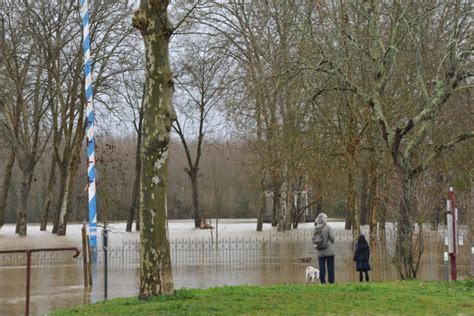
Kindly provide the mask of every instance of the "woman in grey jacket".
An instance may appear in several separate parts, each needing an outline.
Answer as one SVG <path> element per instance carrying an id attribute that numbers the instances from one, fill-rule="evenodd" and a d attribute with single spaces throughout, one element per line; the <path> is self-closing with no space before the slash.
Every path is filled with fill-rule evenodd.
<path id="1" fill-rule="evenodd" d="M 327 267 L 328 275 L 328 279 L 329 283 L 334 283 L 335 277 L 334 272 L 334 268 L 335 246 L 334 247 L 335 238 L 334 234 L 331 228 L 327 223 L 327 215 L 324 213 L 320 213 L 316 219 L 316 226 L 315 231 L 313 237 L 313 241 L 315 249 L 316 249 L 319 262 L 320 278 L 321 283 L 326 283 L 326 265 Z"/>

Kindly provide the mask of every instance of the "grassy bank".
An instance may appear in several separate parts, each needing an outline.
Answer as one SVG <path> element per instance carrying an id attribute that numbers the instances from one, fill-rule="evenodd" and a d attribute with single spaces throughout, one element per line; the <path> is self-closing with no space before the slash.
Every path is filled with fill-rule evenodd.
<path id="1" fill-rule="evenodd" d="M 66 310 L 58 311 L 52 315 L 206 315 L 210 314 L 227 315 L 311 315 L 325 313 L 335 313 L 343 315 L 353 314 L 360 315 L 402 314 L 417 315 L 474 315 L 474 280 L 454 283 L 406 281 L 402 282 L 387 282 L 358 284 L 314 285 L 244 286 L 234 286 L 206 289 L 182 289 L 176 291 L 176 296 L 156 298 L 145 302 L 139 301 L 135 298 L 116 299 L 92 305 L 81 306 Z"/>

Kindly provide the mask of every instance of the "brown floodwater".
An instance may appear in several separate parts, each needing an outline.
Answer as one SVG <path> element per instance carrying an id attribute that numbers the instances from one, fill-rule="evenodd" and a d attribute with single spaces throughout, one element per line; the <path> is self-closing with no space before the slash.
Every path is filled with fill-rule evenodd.
<path id="1" fill-rule="evenodd" d="M 227 285 L 247 284 L 251 285 L 288 284 L 301 284 L 305 282 L 305 271 L 307 263 L 300 262 L 299 258 L 308 256 L 307 247 L 302 247 L 300 241 L 283 243 L 279 249 L 278 253 L 274 253 L 272 259 L 257 264 L 243 265 L 191 265 L 174 267 L 173 271 L 175 288 L 204 288 Z M 56 309 L 70 307 L 75 305 L 93 303 L 104 299 L 103 270 L 99 266 L 95 272 L 94 285 L 91 289 L 84 289 L 83 284 L 82 266 L 78 265 L 63 266 L 57 265 L 44 267 L 32 267 L 31 274 L 31 286 L 30 311 L 31 315 L 42 315 Z M 0 267 L 0 315 L 22 315 L 24 311 L 25 297 L 25 267 Z M 108 298 L 135 296 L 138 294 L 138 284 L 139 272 L 137 264 L 120 267 L 111 267 L 109 271 Z M 429 238 L 425 254 L 420 267 L 419 278 L 423 280 L 438 280 L 443 278 L 443 243 L 441 238 Z M 336 282 L 357 282 L 358 276 L 355 271 L 350 242 L 346 241 L 337 242 L 337 254 L 335 262 Z M 377 281 L 398 279 L 398 275 L 395 268 L 390 259 L 390 250 L 383 249 L 379 247 L 372 249 L 371 266 L 372 264 L 371 280 Z M 313 257 L 311 264 L 316 266 L 314 253 L 309 255 Z"/>

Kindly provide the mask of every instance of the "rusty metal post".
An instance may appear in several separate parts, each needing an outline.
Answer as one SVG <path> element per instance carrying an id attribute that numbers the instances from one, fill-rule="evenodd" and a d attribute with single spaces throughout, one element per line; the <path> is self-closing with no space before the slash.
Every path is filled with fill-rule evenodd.
<path id="1" fill-rule="evenodd" d="M 30 288 L 31 268 L 31 250 L 27 250 L 26 252 L 27 256 L 27 268 L 26 287 L 26 297 L 25 310 L 25 314 L 26 316 L 29 315 L 30 294 Z"/>
<path id="2" fill-rule="evenodd" d="M 89 243 L 89 239 L 87 237 L 86 243 L 87 241 L 87 264 L 88 278 L 89 286 L 93 286 L 93 281 L 91 265 L 91 248 Z"/>
<path id="3" fill-rule="evenodd" d="M 84 285 L 85 287 L 89 287 L 89 276 L 88 278 L 89 270 L 87 265 L 88 263 L 88 257 L 87 244 L 86 225 L 86 221 L 83 221 L 83 226 L 81 230 L 82 238 L 82 244 L 83 264 L 83 269 Z"/>

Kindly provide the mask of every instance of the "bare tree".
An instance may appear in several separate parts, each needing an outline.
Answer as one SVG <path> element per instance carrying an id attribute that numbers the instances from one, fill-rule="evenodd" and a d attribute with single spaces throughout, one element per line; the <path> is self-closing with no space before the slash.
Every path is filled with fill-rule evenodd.
<path id="1" fill-rule="evenodd" d="M 472 74 L 472 42 L 469 36 L 470 21 L 468 17 L 472 4 L 465 2 L 428 2 L 421 6 L 411 2 L 398 2 L 390 3 L 373 1 L 363 3 L 353 1 L 347 10 L 340 10 L 339 4 L 331 3 L 321 6 L 314 26 L 319 28 L 319 32 L 314 32 L 313 45 L 322 56 L 318 61 L 313 60 L 310 72 L 316 70 L 338 79 L 342 84 L 338 88 L 351 91 L 368 106 L 380 128 L 380 134 L 390 152 L 394 165 L 402 180 L 400 198 L 397 235 L 397 254 L 402 278 L 416 277 L 417 258 L 412 243 L 418 211 L 416 195 L 416 179 L 423 174 L 436 158 L 456 144 L 473 136 L 474 131 L 465 131 L 451 139 L 436 142 L 430 136 L 436 132 L 443 110 L 450 102 L 451 96 L 468 84 L 468 79 Z M 349 61 L 336 52 L 348 45 L 358 59 L 350 60 L 360 64 L 368 80 L 362 81 L 358 72 L 343 66 Z M 401 108 L 400 104 L 408 105 Z"/>
<path id="2" fill-rule="evenodd" d="M 229 109 L 235 119 L 240 120 L 239 125 L 246 128 L 241 132 L 256 138 L 254 147 L 259 162 L 247 161 L 248 165 L 258 165 L 261 182 L 261 199 L 262 203 L 258 217 L 257 229 L 261 231 L 265 196 L 265 192 L 269 187 L 273 192 L 273 211 L 272 226 L 278 226 L 279 230 L 291 229 L 291 203 L 293 182 L 300 176 L 299 149 L 295 141 L 301 128 L 305 109 L 308 104 L 300 99 L 302 83 L 289 79 L 285 74 L 288 64 L 298 45 L 298 16 L 307 9 L 307 4 L 296 1 L 284 2 L 252 2 L 237 0 L 222 6 L 217 0 L 213 7 L 201 17 L 201 23 L 205 24 L 219 38 L 221 47 L 239 66 L 244 94 L 239 96 L 242 100 Z"/>
<path id="3" fill-rule="evenodd" d="M 44 127 L 44 119 L 48 104 L 51 100 L 46 92 L 48 79 L 45 66 L 41 61 L 39 39 L 35 36 L 29 24 L 33 17 L 28 7 L 23 7 L 12 2 L 6 7 L 5 16 L 5 54 L 4 58 L 6 75 L 12 84 L 11 90 L 7 92 L 7 100 L 4 109 L 4 114 L 6 118 L 4 122 L 12 147 L 16 153 L 22 175 L 20 204 L 18 211 L 16 232 L 21 235 L 26 235 L 27 229 L 28 198 L 33 178 L 34 169 L 40 158 L 50 134 Z"/>
<path id="4" fill-rule="evenodd" d="M 4 178 L 2 184 L 2 188 L 0 198 L 0 227 L 2 227 L 4 223 L 5 211 L 11 183 L 14 163 L 16 158 L 16 153 L 14 149 L 10 147 L 10 152 L 8 158 L 7 163 L 4 170 Z M 0 93 L 2 94 L 2 98 L 0 100 L 0 114 L 3 113 L 6 101 L 5 97 L 8 78 L 5 72 L 5 62 L 4 53 L 0 57 Z M 0 17 L 0 51 L 5 52 L 5 38 L 6 34 L 5 25 L 5 19 L 2 13 Z M 1 124 L 4 126 L 0 126 L 1 135 L 5 137 L 4 123 Z M 4 122 L 5 118 L 3 114 L 0 121 Z"/>
<path id="5" fill-rule="evenodd" d="M 143 101 L 144 103 L 145 86 L 143 80 L 141 79 L 142 71 L 132 71 L 122 74 L 121 78 L 122 84 L 115 92 L 116 96 L 122 100 L 117 100 L 117 102 L 123 102 L 127 104 L 131 113 L 133 129 L 136 135 L 135 158 L 135 172 L 133 182 L 132 196 L 131 203 L 127 220 L 126 231 L 131 232 L 133 222 L 137 217 L 136 224 L 136 230 L 139 231 L 139 218 L 140 190 L 139 186 L 140 182 L 141 166 L 141 158 L 140 149 L 142 144 L 143 120 Z M 136 69 L 139 69 L 138 64 Z"/>
<path id="6" fill-rule="evenodd" d="M 58 71 L 56 78 L 58 98 L 60 102 L 60 120 L 62 124 L 62 155 L 59 154 L 59 148 L 55 147 L 56 155 L 59 162 L 61 178 L 60 182 L 64 184 L 60 189 L 57 212 L 54 223 L 53 232 L 59 235 L 66 235 L 67 218 L 72 206 L 72 196 L 75 176 L 77 171 L 80 154 L 85 134 L 85 120 L 84 116 L 85 104 L 81 86 L 73 83 L 81 82 L 82 70 L 82 47 L 76 44 L 66 53 L 72 63 L 67 62 L 68 58 L 64 58 L 68 72 Z M 111 2 L 99 2 L 91 7 L 91 38 L 93 66 L 95 99 L 97 104 L 103 104 L 107 108 L 111 109 L 107 102 L 114 90 L 115 76 L 135 67 L 135 61 L 127 62 L 128 58 L 133 59 L 135 49 L 133 41 L 129 41 L 133 28 L 127 23 L 133 9 L 131 4 L 118 5 Z M 63 93 L 61 83 L 65 81 L 71 82 L 71 87 Z M 74 30 L 80 32 L 80 23 L 76 22 Z M 68 34 L 67 30 L 60 30 Z"/>
<path id="7" fill-rule="evenodd" d="M 212 116 L 213 110 L 224 99 L 226 86 L 230 81 L 229 74 L 226 68 L 225 57 L 221 52 L 212 48 L 211 43 L 204 42 L 201 46 L 192 42 L 185 50 L 183 60 L 179 61 L 181 67 L 177 72 L 178 74 L 176 78 L 178 91 L 182 93 L 182 104 L 178 103 L 177 107 L 179 115 L 173 126 L 173 130 L 178 134 L 186 154 L 187 164 L 185 171 L 189 177 L 191 185 L 194 214 L 194 224 L 195 228 L 200 228 L 202 220 L 205 220 L 206 215 L 200 210 L 198 189 L 199 167 L 201 160 L 205 135 L 211 132 L 210 126 L 217 124 L 217 121 L 213 122 L 208 121 L 211 119 L 218 120 Z M 189 146 L 189 139 L 195 137 L 197 142 L 196 151 L 193 155 Z M 190 131 L 194 126 L 196 133 Z"/>

